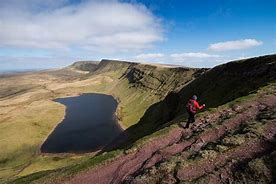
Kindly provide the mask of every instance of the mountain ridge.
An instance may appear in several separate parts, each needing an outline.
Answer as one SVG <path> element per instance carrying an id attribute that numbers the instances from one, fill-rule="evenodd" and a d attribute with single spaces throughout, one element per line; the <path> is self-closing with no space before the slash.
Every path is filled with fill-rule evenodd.
<path id="1" fill-rule="evenodd" d="M 250 165 L 256 166 L 255 173 L 260 173 L 258 181 L 275 181 L 271 174 L 276 166 L 267 164 L 267 160 L 272 161 L 275 157 L 274 141 L 276 132 L 275 123 L 275 109 L 276 55 L 270 55 L 230 62 L 211 69 L 167 68 L 140 64 L 126 63 L 109 64 L 103 63 L 99 69 L 91 70 L 85 74 L 78 74 L 82 78 L 76 78 L 76 82 L 94 84 L 87 89 L 91 91 L 104 92 L 115 96 L 122 106 L 118 110 L 119 118 L 126 122 L 127 115 L 137 112 L 137 106 L 141 111 L 140 115 L 133 118 L 139 122 L 131 124 L 121 136 L 95 156 L 88 157 L 83 162 L 73 164 L 63 168 L 39 172 L 19 178 L 10 183 L 88 183 L 93 180 L 99 183 L 157 183 L 161 181 L 172 183 L 185 182 L 201 182 L 207 181 L 226 182 L 226 180 L 219 177 L 221 173 L 234 181 L 240 181 L 244 178 L 251 182 L 253 177 L 249 171 L 239 172 L 237 167 L 241 165 L 248 170 L 252 169 Z M 186 120 L 185 105 L 187 99 L 194 94 L 198 94 L 200 103 L 206 103 L 208 109 L 199 114 L 196 122 L 191 129 L 183 129 L 178 124 Z M 211 164 L 209 170 L 201 170 L 199 167 L 195 173 L 192 168 L 197 168 L 198 161 L 204 169 L 207 162 Z M 240 155 L 241 150 L 245 150 L 250 147 L 254 148 L 252 152 L 246 152 Z M 226 171 L 220 166 L 218 160 L 226 164 Z M 60 93 L 68 92 L 67 88 L 54 91 Z M 233 160 L 233 164 L 224 158 L 228 156 Z M 152 102 L 147 105 L 145 99 Z M 187 174 L 187 170 L 191 170 L 191 174 Z M 132 122 L 133 116 L 127 121 Z M 97 78 L 97 83 L 91 83 Z M 263 142 L 266 146 L 260 147 Z M 208 161 L 214 158 L 213 162 Z M 240 160 L 235 158 L 240 156 Z"/>

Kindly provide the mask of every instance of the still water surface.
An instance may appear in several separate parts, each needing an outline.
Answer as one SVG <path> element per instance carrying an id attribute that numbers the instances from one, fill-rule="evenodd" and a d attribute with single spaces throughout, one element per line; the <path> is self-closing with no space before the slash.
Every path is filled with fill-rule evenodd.
<path id="1" fill-rule="evenodd" d="M 100 94 L 91 93 L 87 94 L 83 94 L 79 96 L 75 97 L 61 98 L 54 100 L 66 106 L 66 114 L 63 121 L 58 125 L 43 144 L 41 148 L 41 152 L 46 153 L 81 153 L 99 150 L 105 145 L 111 141 L 122 132 L 122 130 L 119 125 L 116 118 L 115 113 L 118 104 L 112 96 L 108 95 Z"/>

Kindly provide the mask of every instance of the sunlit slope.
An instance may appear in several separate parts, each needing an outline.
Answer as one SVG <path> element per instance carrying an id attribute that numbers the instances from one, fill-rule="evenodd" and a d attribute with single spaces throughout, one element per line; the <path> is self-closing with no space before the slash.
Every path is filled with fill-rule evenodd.
<path id="1" fill-rule="evenodd" d="M 86 75 L 90 78 L 104 76 L 108 76 L 112 81 L 112 82 L 99 86 L 95 86 L 92 90 L 113 95 L 119 102 L 119 108 L 117 112 L 120 120 L 125 128 L 137 123 L 143 115 L 148 107 L 154 103 L 161 100 L 170 92 L 180 89 L 189 82 L 204 73 L 207 69 L 194 69 L 190 68 L 168 67 L 140 64 L 136 63 L 107 60 L 102 60 L 95 70 L 93 65 L 93 71 Z M 83 62 L 83 66 L 86 70 L 90 70 L 87 62 Z"/>
<path id="2" fill-rule="evenodd" d="M 78 156 L 70 155 L 50 155 L 44 156 L 39 153 L 40 146 L 43 142 L 65 115 L 65 107 L 51 100 L 62 97 L 79 95 L 81 93 L 103 93 L 113 95 L 119 102 L 119 107 L 116 112 L 124 129 L 138 122 L 148 107 L 161 100 L 170 90 L 174 90 L 179 86 L 184 85 L 181 81 L 189 81 L 195 79 L 194 72 L 201 73 L 196 69 L 187 69 L 184 73 L 178 69 L 166 68 L 127 62 L 105 60 L 101 62 L 78 62 L 68 67 L 58 70 L 51 70 L 18 75 L 4 76 L 0 78 L 0 145 L 1 150 L 0 155 L 0 183 L 5 181 L 10 178 L 21 176 L 35 172 L 63 167 L 84 160 L 94 155 L 82 155 Z M 133 70 L 143 72 L 142 78 L 136 79 L 136 75 L 132 72 Z M 166 83 L 161 85 L 162 77 L 172 78 Z M 179 80 L 174 80 L 172 76 L 177 76 Z M 136 80 L 132 82 L 129 77 Z"/>
<path id="3" fill-rule="evenodd" d="M 275 169 L 275 148 L 276 124 L 275 120 L 276 92 L 275 55 L 271 55 L 230 63 L 213 68 L 189 83 L 178 91 L 168 94 L 165 99 L 151 106 L 137 125 L 130 127 L 127 131 L 132 138 L 121 149 L 101 154 L 83 163 L 57 170 L 37 173 L 17 180 L 13 183 L 53 183 L 58 182 L 85 183 L 85 181 L 93 181 L 99 183 L 109 182 L 128 183 L 130 177 L 132 183 L 157 183 L 164 181 L 174 183 L 184 182 L 189 183 L 203 183 L 208 180 L 212 183 L 231 182 L 255 182 L 270 183 L 274 181 L 273 173 Z M 189 129 L 184 129 L 176 124 L 186 120 L 184 110 L 181 110 L 185 100 L 195 91 L 210 108 L 206 111 L 198 115 L 196 123 Z"/>
<path id="4" fill-rule="evenodd" d="M 185 105 L 188 99 L 195 93 L 199 98 L 199 103 L 205 103 L 207 108 L 213 108 L 226 103 L 239 97 L 246 96 L 260 88 L 276 81 L 276 55 L 268 55 L 245 60 L 229 62 L 229 63 L 218 66 L 209 70 L 176 92 L 172 92 L 167 95 L 165 99 L 152 105 L 146 112 L 139 122 L 128 129 L 128 132 L 130 136 L 130 143 L 140 138 L 151 133 L 173 119 L 182 117 L 186 115 Z"/>

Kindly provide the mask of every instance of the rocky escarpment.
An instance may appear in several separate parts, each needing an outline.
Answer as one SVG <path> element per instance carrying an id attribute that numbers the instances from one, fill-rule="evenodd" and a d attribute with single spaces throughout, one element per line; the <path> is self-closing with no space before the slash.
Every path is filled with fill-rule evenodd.
<path id="1" fill-rule="evenodd" d="M 80 68 L 84 68 L 90 72 L 83 75 L 81 79 L 97 78 L 99 87 L 94 88 L 96 92 L 110 94 L 114 96 L 119 103 L 119 107 L 117 111 L 117 115 L 124 126 L 125 127 L 129 127 L 137 123 L 151 105 L 165 98 L 169 92 L 178 90 L 190 82 L 204 73 L 207 69 L 200 69 L 184 68 L 161 65 L 156 65 L 142 64 L 131 62 L 108 60 L 104 59 L 95 66 L 95 63 L 91 64 L 91 68 L 89 70 L 89 62 L 79 62 L 72 65 Z M 103 82 L 103 78 L 108 80 L 113 82 L 109 84 Z M 147 130 L 153 130 L 149 126 Z"/>
<path id="2" fill-rule="evenodd" d="M 155 121 L 155 124 L 160 124 L 165 123 L 185 113 L 183 109 L 188 99 L 195 93 L 199 98 L 199 102 L 207 104 L 207 108 L 214 108 L 233 100 L 239 97 L 248 95 L 254 92 L 261 87 L 276 81 L 276 55 L 269 55 L 240 61 L 232 62 L 218 66 L 205 72 L 194 80 L 186 85 L 179 91 L 170 93 L 164 100 L 155 104 L 147 110 L 144 116 L 141 120 L 145 123 L 149 121 Z"/>
<path id="3" fill-rule="evenodd" d="M 160 101 L 152 105 L 145 113 L 138 123 L 128 128 L 126 132 L 123 133 L 122 137 L 129 134 L 127 143 L 121 143 L 120 148 L 136 141 L 142 137 L 148 135 L 165 126 L 165 124 L 176 118 L 186 116 L 185 105 L 188 99 L 195 93 L 199 98 L 199 102 L 207 104 L 208 109 L 217 107 L 242 96 L 246 96 L 254 92 L 260 88 L 276 81 L 276 55 L 270 55 L 250 59 L 227 63 L 206 71 L 201 74 L 201 75 L 185 85 L 179 90 L 171 90 L 162 101 Z M 198 70 L 192 74 L 194 75 L 202 71 Z M 186 81 L 181 78 L 180 81 Z M 176 76 L 174 79 L 179 80 Z M 121 140 L 120 136 L 117 140 Z M 138 80 L 139 81 L 144 80 L 142 79 Z"/>
<path id="4" fill-rule="evenodd" d="M 128 67 L 121 77 L 122 78 L 126 78 L 129 82 L 131 87 L 139 88 L 143 90 L 147 90 L 156 95 L 164 96 L 165 97 L 169 92 L 174 91 L 179 89 L 195 78 L 203 74 L 203 73 L 209 69 L 198 69 L 175 67 L 170 68 L 164 67 L 160 67 L 152 65 L 145 65 L 140 64 L 136 65 L 132 65 Z"/>
<path id="5" fill-rule="evenodd" d="M 137 63 L 124 61 L 110 60 L 106 59 L 102 59 L 100 62 L 96 61 L 78 61 L 69 66 L 74 69 L 84 71 L 88 71 L 92 74 L 96 73 L 97 74 L 105 72 L 116 71 L 122 71 L 120 70 L 125 69 L 129 66 L 139 64 Z"/>
<path id="6" fill-rule="evenodd" d="M 73 63 L 70 67 L 75 69 L 83 71 L 87 71 L 92 72 L 97 70 L 98 68 L 98 66 L 99 62 L 95 61 L 80 61 Z"/>
<path id="7" fill-rule="evenodd" d="M 173 128 L 170 132 L 163 136 L 155 138 L 138 149 L 128 150 L 126 154 L 107 164 L 88 171 L 78 175 L 64 183 L 88 183 L 92 181 L 97 183 L 178 183 L 181 181 L 195 183 L 193 182 L 205 183 L 209 180 L 211 183 L 232 182 L 240 179 L 237 172 L 241 166 L 245 167 L 257 159 L 270 156 L 274 154 L 276 146 L 276 126 L 275 117 L 276 97 L 268 95 L 254 100 L 255 101 L 229 107 L 224 107 L 213 113 L 209 113 L 202 117 L 195 123 L 191 129 Z M 273 170 L 268 165 L 263 166 L 267 169 L 263 179 L 271 182 L 275 181 L 272 174 Z"/>
<path id="8" fill-rule="evenodd" d="M 81 62 L 73 64 L 73 66 L 78 66 L 78 68 L 85 68 L 90 71 L 90 72 L 83 76 L 82 79 L 93 78 L 106 78 L 113 81 L 112 84 L 106 85 L 101 82 L 98 83 L 102 86 L 95 91 L 99 92 L 106 93 L 113 95 L 119 102 L 119 107 L 117 111 L 118 117 L 125 127 L 129 127 L 137 123 L 151 105 L 165 98 L 170 92 L 179 90 L 190 82 L 204 73 L 208 69 L 183 68 L 170 66 L 142 64 L 131 62 L 108 60 L 104 59 L 95 66 L 93 62 L 89 70 L 89 62 Z M 148 127 L 148 130 L 152 131 L 152 127 Z M 98 89 L 104 89 L 99 91 Z"/>
<path id="9" fill-rule="evenodd" d="M 241 96 L 245 96 L 256 91 L 259 87 L 265 86 L 272 82 L 275 82 L 276 78 L 276 55 L 267 55 L 243 60 L 230 62 L 216 67 L 212 69 L 205 73 L 179 92 L 181 102 L 185 102 L 193 93 L 197 94 L 204 102 L 208 103 L 208 107 L 215 107 L 223 104 L 237 98 Z"/>
<path id="10" fill-rule="evenodd" d="M 128 67 L 137 65 L 139 63 L 132 62 L 122 61 L 114 60 L 110 60 L 105 59 L 101 60 L 101 61 L 98 66 L 98 71 L 96 72 L 106 72 L 115 71 L 119 71 L 123 73 Z"/>
<path id="11" fill-rule="evenodd" d="M 204 69 L 189 68 L 168 66 L 143 64 L 132 62 L 119 61 L 103 59 L 100 63 L 90 62 L 76 62 L 71 66 L 76 69 L 84 71 L 90 71 L 90 73 L 95 75 L 106 72 L 118 72 L 122 75 L 118 78 L 124 81 L 124 79 L 128 80 L 129 86 L 130 87 L 150 92 L 152 94 L 157 95 L 161 97 L 165 97 L 168 93 L 168 92 L 178 90 L 189 82 L 198 77 L 209 69 Z"/>

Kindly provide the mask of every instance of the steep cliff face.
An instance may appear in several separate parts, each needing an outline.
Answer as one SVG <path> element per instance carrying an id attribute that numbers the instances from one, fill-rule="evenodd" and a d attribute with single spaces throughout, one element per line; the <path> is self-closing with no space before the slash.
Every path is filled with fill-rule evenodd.
<path id="1" fill-rule="evenodd" d="M 71 65 L 74 69 L 85 71 L 90 71 L 90 73 L 94 75 L 101 74 L 105 72 L 118 72 L 122 74 L 118 79 L 124 80 L 125 78 L 128 82 L 130 87 L 150 92 L 150 93 L 164 97 L 169 93 L 167 92 L 178 90 L 192 80 L 198 77 L 209 69 L 183 68 L 185 67 L 170 67 L 159 65 L 158 66 L 146 64 L 142 64 L 131 62 L 111 60 L 102 59 L 100 63 L 86 61 L 77 62 Z"/>
<path id="2" fill-rule="evenodd" d="M 120 71 L 123 69 L 125 69 L 130 66 L 138 64 L 138 63 L 129 62 L 125 61 L 121 61 L 104 59 L 100 61 L 80 61 L 73 63 L 70 67 L 75 69 L 78 70 L 85 71 L 89 71 L 92 73 L 98 72 L 97 73 L 97 74 L 105 72 L 116 71 Z"/>
<path id="3" fill-rule="evenodd" d="M 145 113 L 138 123 L 129 128 L 126 133 L 129 135 L 129 142 L 134 142 L 144 136 L 150 134 L 158 129 L 168 122 L 176 118 L 186 116 L 185 106 L 188 99 L 195 93 L 199 98 L 199 103 L 205 103 L 208 108 L 214 108 L 240 97 L 249 95 L 250 93 L 254 93 L 257 89 L 270 83 L 276 81 L 276 55 L 270 55 L 268 56 L 258 57 L 245 60 L 232 62 L 222 65 L 221 65 L 209 70 L 201 75 L 197 78 L 186 85 L 178 91 L 172 91 L 162 100 L 152 105 Z"/>
<path id="4" fill-rule="evenodd" d="M 110 60 L 104 59 L 99 63 L 97 72 L 101 72 L 118 71 L 123 71 L 127 69 L 128 67 L 133 66 L 139 64 L 137 63 L 124 61 Z"/>
<path id="5" fill-rule="evenodd" d="M 178 101 L 173 108 L 175 110 L 171 113 L 174 113 L 173 117 L 182 113 L 183 113 L 183 105 L 185 105 L 188 99 L 194 94 L 198 95 L 200 103 L 206 103 L 208 108 L 213 108 L 228 102 L 242 96 L 245 96 L 256 91 L 259 87 L 265 86 L 272 82 L 275 82 L 276 78 L 276 55 L 270 55 L 261 57 L 253 58 L 245 60 L 233 62 L 218 66 L 206 72 L 202 75 L 184 87 L 178 92 L 172 95 L 167 97 L 164 101 L 164 107 L 175 99 L 178 99 Z"/>
<path id="6" fill-rule="evenodd" d="M 222 65 L 216 67 L 210 70 L 200 77 L 198 78 L 189 85 L 181 90 L 178 94 L 181 98 L 181 102 L 185 101 L 193 94 L 197 94 L 200 98 L 201 101 L 207 103 L 209 107 L 216 107 L 241 96 L 244 96 L 254 92 L 260 87 L 264 86 L 276 80 L 276 55 L 268 55 L 239 61 L 235 61 Z"/>
<path id="7" fill-rule="evenodd" d="M 150 92 L 156 95 L 165 96 L 169 93 L 168 92 L 174 91 L 179 89 L 185 85 L 192 80 L 199 76 L 203 73 L 209 69 L 203 69 L 181 68 L 180 67 L 174 68 L 165 68 L 167 67 L 161 68 L 156 66 L 150 65 L 145 65 L 139 64 L 137 65 L 133 65 L 128 68 L 123 74 L 120 78 L 125 78 L 128 80 L 131 87 L 139 88 Z"/>
<path id="8" fill-rule="evenodd" d="M 94 61 L 79 61 L 74 63 L 69 67 L 76 69 L 76 70 L 87 71 L 92 72 L 96 70 L 97 70 L 98 66 L 98 63 L 100 62 Z"/>
<path id="9" fill-rule="evenodd" d="M 91 62 L 79 62 L 72 65 L 76 69 L 85 69 L 86 71 L 90 71 L 86 76 L 87 78 L 100 77 L 104 76 L 110 78 L 113 82 L 104 88 L 104 90 L 96 92 L 108 93 L 112 95 L 120 102 L 117 114 L 123 125 L 127 128 L 132 125 L 136 124 L 143 115 L 148 107 L 157 102 L 164 99 L 169 92 L 176 91 L 180 89 L 191 81 L 203 74 L 203 73 L 209 69 L 198 69 L 188 68 L 172 67 L 157 65 L 142 64 L 131 62 L 108 60 L 105 59 L 95 65 L 95 63 L 89 64 Z"/>
<path id="10" fill-rule="evenodd" d="M 132 103 L 131 108 L 135 109 L 140 99 L 145 99 L 154 102 L 146 111 L 138 108 L 139 114 L 141 114 L 135 118 L 140 121 L 133 123 L 134 119 L 126 120 L 129 125 L 134 125 L 125 132 L 130 135 L 130 142 L 134 142 L 140 138 L 153 132 L 157 129 L 163 126 L 163 124 L 170 121 L 179 116 L 185 116 L 185 105 L 188 99 L 194 94 L 198 95 L 200 103 L 205 103 L 208 108 L 214 108 L 242 96 L 245 96 L 255 91 L 260 87 L 264 86 L 271 82 L 275 81 L 276 77 L 276 55 L 269 55 L 245 60 L 231 62 L 221 65 L 209 70 L 205 69 L 177 68 L 159 67 L 152 65 L 106 60 L 101 61 L 95 73 L 106 71 L 119 71 L 119 82 L 116 88 L 121 89 L 118 93 L 114 93 L 114 96 L 118 96 L 121 101 L 127 98 L 128 103 L 125 107 L 130 107 L 129 104 Z M 122 85 L 127 79 L 128 87 Z M 133 114 L 136 112 L 132 111 L 128 114 Z M 142 105 L 140 107 L 146 107 Z M 124 118 L 123 112 L 122 118 Z"/>
<path id="11" fill-rule="evenodd" d="M 129 89 L 125 89 L 125 86 L 121 88 L 135 94 L 141 92 L 144 98 L 151 100 L 151 97 L 147 94 L 158 96 L 159 100 L 154 100 L 155 103 L 150 106 L 146 111 L 139 111 L 144 114 L 138 122 L 127 130 L 127 134 L 131 135 L 130 142 L 133 142 L 142 137 L 151 133 L 157 129 L 163 126 L 163 124 L 168 122 L 179 116 L 185 116 L 185 105 L 188 99 L 195 93 L 199 98 L 199 102 L 207 104 L 207 108 L 214 108 L 242 96 L 245 96 L 255 91 L 259 88 L 268 84 L 276 80 L 276 55 L 268 55 L 249 59 L 231 62 L 221 65 L 209 70 L 205 69 L 175 68 L 157 67 L 157 66 L 133 63 L 129 63 L 105 60 L 100 63 L 97 71 L 101 71 L 120 70 L 120 82 L 127 80 Z M 135 100 L 136 97 L 133 96 L 127 100 Z M 118 95 L 122 99 L 125 97 Z M 136 90 L 131 91 L 131 88 Z"/>

